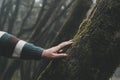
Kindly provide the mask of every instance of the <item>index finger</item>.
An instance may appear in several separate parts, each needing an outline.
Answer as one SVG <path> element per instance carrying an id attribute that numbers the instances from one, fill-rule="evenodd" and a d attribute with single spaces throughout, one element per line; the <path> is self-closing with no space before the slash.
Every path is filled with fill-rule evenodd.
<path id="1" fill-rule="evenodd" d="M 50 48 L 52 52 L 57 52 L 62 48 L 73 43 L 72 40 L 67 41 L 63 42 L 58 45 L 54 47 Z"/>
<path id="2" fill-rule="evenodd" d="M 63 42 L 58 45 L 60 50 L 62 48 L 73 43 L 72 40 L 67 41 Z"/>

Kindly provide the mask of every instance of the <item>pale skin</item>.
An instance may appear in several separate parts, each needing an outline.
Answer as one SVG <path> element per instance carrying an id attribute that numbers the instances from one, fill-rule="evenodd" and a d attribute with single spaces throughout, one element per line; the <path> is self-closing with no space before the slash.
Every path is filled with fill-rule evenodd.
<path id="1" fill-rule="evenodd" d="M 42 54 L 42 57 L 49 58 L 61 58 L 69 56 L 67 55 L 69 54 L 64 53 L 60 53 L 60 54 L 58 53 L 62 50 L 61 49 L 68 45 L 71 45 L 73 43 L 72 40 L 68 40 L 70 41 L 66 41 L 59 44 L 58 45 L 48 49 L 45 49 Z"/>

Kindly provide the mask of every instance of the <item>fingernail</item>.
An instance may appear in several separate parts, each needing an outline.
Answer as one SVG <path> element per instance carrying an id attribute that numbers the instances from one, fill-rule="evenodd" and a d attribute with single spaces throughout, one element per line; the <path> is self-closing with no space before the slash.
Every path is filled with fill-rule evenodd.
<path id="1" fill-rule="evenodd" d="M 64 56 L 68 56 L 68 54 L 63 54 Z"/>
<path id="2" fill-rule="evenodd" d="M 72 41 L 72 39 L 68 40 L 71 41 Z"/>

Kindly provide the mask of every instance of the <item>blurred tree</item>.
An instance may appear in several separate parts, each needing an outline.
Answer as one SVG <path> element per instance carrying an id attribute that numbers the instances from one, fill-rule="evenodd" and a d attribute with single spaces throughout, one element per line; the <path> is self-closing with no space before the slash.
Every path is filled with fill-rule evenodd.
<path id="1" fill-rule="evenodd" d="M 36 7 L 35 2 L 34 0 L 28 1 L 30 0 L 24 0 L 26 1 L 20 0 L 19 1 L 18 3 L 17 0 L 11 0 L 7 1 L 3 1 L 3 3 L 10 3 L 12 4 L 9 6 L 6 4 L 6 8 L 3 9 L 1 6 L 1 8 L 3 11 L 4 12 L 4 9 L 9 8 L 9 9 L 6 15 L 4 22 L 5 22 L 1 30 L 4 30 L 10 33 L 12 33 L 19 37 L 23 39 L 26 39 L 37 44 L 38 45 L 49 45 L 44 43 L 48 38 L 49 42 L 52 41 L 52 37 L 54 37 L 61 27 L 60 25 L 63 24 L 65 17 L 69 8 L 73 1 L 71 0 L 71 3 L 70 0 L 68 4 L 68 2 L 64 0 L 58 1 L 54 0 L 48 1 L 46 0 L 42 1 L 42 6 L 40 6 L 38 17 L 38 19 L 36 20 L 33 19 L 32 22 L 29 20 L 27 20 L 32 18 L 30 18 L 33 13 L 34 7 Z M 16 70 L 16 69 L 20 68 L 21 76 L 21 80 L 29 80 L 31 77 L 32 71 L 33 73 L 34 68 L 36 68 L 35 63 L 37 66 L 37 63 L 33 61 L 26 61 L 12 60 L 8 60 L 10 61 L 5 61 L 9 63 L 8 64 L 6 63 L 7 68 L 5 67 L 3 71 L 4 74 L 2 75 L 4 80 L 11 79 Z M 35 41 L 33 37 L 29 37 L 29 32 L 32 32 L 34 37 L 38 40 Z M 39 30 L 40 31 L 42 30 L 44 32 L 38 32 L 40 33 L 38 34 L 40 35 L 33 33 Z M 34 26 L 29 25 L 36 21 Z M 54 32 L 56 33 L 53 33 L 53 30 L 58 30 Z M 44 33 L 46 33 L 45 35 L 41 35 Z M 46 35 L 49 35 L 47 38 Z M 41 40 L 38 38 L 41 37 Z M 44 41 L 42 41 L 43 38 Z M 39 26 L 42 25 L 44 26 Z M 28 39 L 31 38 L 30 40 Z M 54 18 L 55 16 L 55 20 Z M 61 24 L 60 22 L 61 20 Z M 46 40 L 45 38 L 46 36 Z M 16 65 L 17 63 L 17 67 Z M 29 71 L 29 75 L 28 73 Z M 9 74 L 10 72 L 10 76 Z M 17 5 L 18 4 L 20 5 Z M 49 24 L 46 24 L 47 23 Z M 57 25 L 59 26 L 56 26 Z M 26 65 L 27 64 L 29 65 Z"/>
<path id="2" fill-rule="evenodd" d="M 2 0 L 1 6 L 0 9 L 1 10 L 0 13 L 0 30 L 6 31 L 15 35 L 24 39 L 26 38 L 23 38 L 27 36 L 27 35 L 23 37 L 19 36 L 22 34 L 23 35 L 25 35 L 25 31 L 24 33 L 22 32 L 26 26 L 24 25 L 29 22 L 28 20 L 27 22 L 28 17 L 30 19 L 30 17 L 29 17 L 31 13 L 33 13 L 33 7 L 35 3 L 34 4 L 34 0 L 24 0 L 26 1 L 22 0 L 24 1 L 20 0 Z M 0 67 L 0 80 L 12 80 L 10 79 L 14 76 L 13 75 L 18 68 L 20 68 L 20 64 L 23 62 L 19 60 L 14 60 L 1 57 L 0 59 L 0 63 L 2 64 Z M 29 25 L 27 27 L 28 29 L 31 28 L 31 25 L 29 28 Z M 35 14 L 31 16 L 36 16 L 36 13 L 34 13 Z M 36 12 L 38 10 L 36 9 L 36 11 L 34 9 L 34 12 Z M 26 16 L 25 17 L 22 15 L 26 14 Z M 22 27 L 18 27 L 20 26 L 20 22 Z M 31 22 L 30 20 L 30 23 L 28 24 L 30 24 L 34 21 Z M 36 8 L 40 8 L 38 7 L 34 7 Z M 30 77 L 29 75 L 29 77 L 27 76 L 29 79 Z M 19 35 L 20 32 L 21 34 Z M 28 33 L 27 31 L 26 33 Z"/>

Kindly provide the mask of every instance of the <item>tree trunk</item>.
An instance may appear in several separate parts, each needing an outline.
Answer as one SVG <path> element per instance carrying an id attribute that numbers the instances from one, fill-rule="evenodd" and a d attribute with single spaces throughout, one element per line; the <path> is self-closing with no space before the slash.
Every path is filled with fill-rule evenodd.
<path id="1" fill-rule="evenodd" d="M 23 29 L 29 18 L 34 7 L 35 1 L 36 0 L 32 0 L 32 2 L 28 11 L 22 22 L 20 29 L 18 33 L 17 37 L 21 37 L 26 31 Z M 33 30 L 33 27 L 32 28 Z"/>
<path id="2" fill-rule="evenodd" d="M 53 40 L 53 43 L 52 44 L 56 45 L 61 42 L 67 40 L 71 39 L 75 34 L 79 27 L 79 25 L 86 16 L 86 14 L 89 9 L 91 5 L 91 1 L 89 0 L 77 0 L 75 1 L 74 1 L 73 5 L 69 8 L 72 10 L 68 12 L 70 12 L 69 17 L 67 17 L 66 21 L 62 27 L 61 31 L 59 32 Z"/>
<path id="3" fill-rule="evenodd" d="M 57 42 L 54 42 L 55 45 L 56 43 L 61 41 L 70 39 L 73 35 L 75 32 L 73 31 L 77 30 L 80 23 L 86 15 L 87 12 L 90 7 L 90 3 L 91 4 L 88 0 L 82 0 L 84 1 L 80 0 L 82 1 L 77 0 L 75 1 L 74 2 L 70 8 L 71 9 L 70 12 L 71 12 L 69 16 L 67 18 L 69 19 L 66 19 L 66 21 L 62 27 L 63 27 L 62 30 L 61 30 L 59 35 L 56 34 L 56 35 L 61 37 L 61 35 L 62 35 L 64 39 L 61 38 L 61 40 L 57 38 L 54 39 L 57 39 Z M 37 76 L 41 76 L 43 73 L 45 69 L 46 71 L 47 66 L 49 66 L 50 62 L 51 64 L 50 60 L 42 59 L 42 65 L 41 63 L 39 67 L 38 65 L 37 72 L 36 70 L 32 80 L 36 80 L 40 77 Z M 67 33 L 69 34 L 67 35 L 68 34 L 64 35 L 64 31 L 71 31 Z M 81 4 L 84 3 L 84 5 Z"/>
<path id="4" fill-rule="evenodd" d="M 58 1 L 54 0 L 52 4 L 50 4 L 49 10 L 45 13 L 44 18 L 40 20 L 40 21 L 35 29 L 35 31 L 33 35 L 32 34 L 32 39 L 35 43 L 39 42 L 39 38 L 43 33 L 44 35 L 43 30 L 44 32 L 47 28 L 48 27 L 44 27 L 48 21 L 51 16 L 51 15 L 54 11 L 56 7 L 56 5 L 58 5 L 60 1 Z M 36 34 L 38 37 L 35 37 Z"/>
<path id="5" fill-rule="evenodd" d="M 81 80 L 109 80 L 109 79 L 112 75 L 117 67 L 118 67 L 119 63 L 120 55 L 119 57 L 120 47 L 120 28 L 119 24 L 120 18 L 119 16 L 120 12 L 119 8 L 120 6 L 120 1 L 118 0 L 99 0 L 96 6 L 91 13 L 90 17 L 84 20 L 81 24 L 77 33 L 74 37 L 73 40 L 74 42 L 72 46 L 67 52 L 69 55 L 66 59 L 60 60 L 54 60 L 42 75 L 39 80 Z"/>
<path id="6" fill-rule="evenodd" d="M 7 19 L 9 19 L 8 24 L 9 28 L 8 26 L 8 33 L 12 33 L 12 29 L 13 31 L 15 21 L 16 21 L 19 10 L 20 6 L 19 8 L 20 4 L 20 0 L 16 0 L 16 1 L 14 5 L 15 5 L 15 10 L 14 8 L 12 12 L 13 4 L 11 10 L 11 14 L 10 18 Z"/>
<path id="7" fill-rule="evenodd" d="M 16 60 L 15 59 L 12 63 L 11 61 L 11 65 L 4 71 L 3 75 L 3 79 L 1 80 L 11 80 L 16 69 L 17 70 L 18 69 L 20 65 L 20 61 Z"/>
<path id="8" fill-rule="evenodd" d="M 21 80 L 30 80 L 32 71 L 31 68 L 32 62 L 28 61 L 30 62 L 26 61 L 22 61 L 21 66 L 21 70 L 20 68 L 21 74 Z"/>

